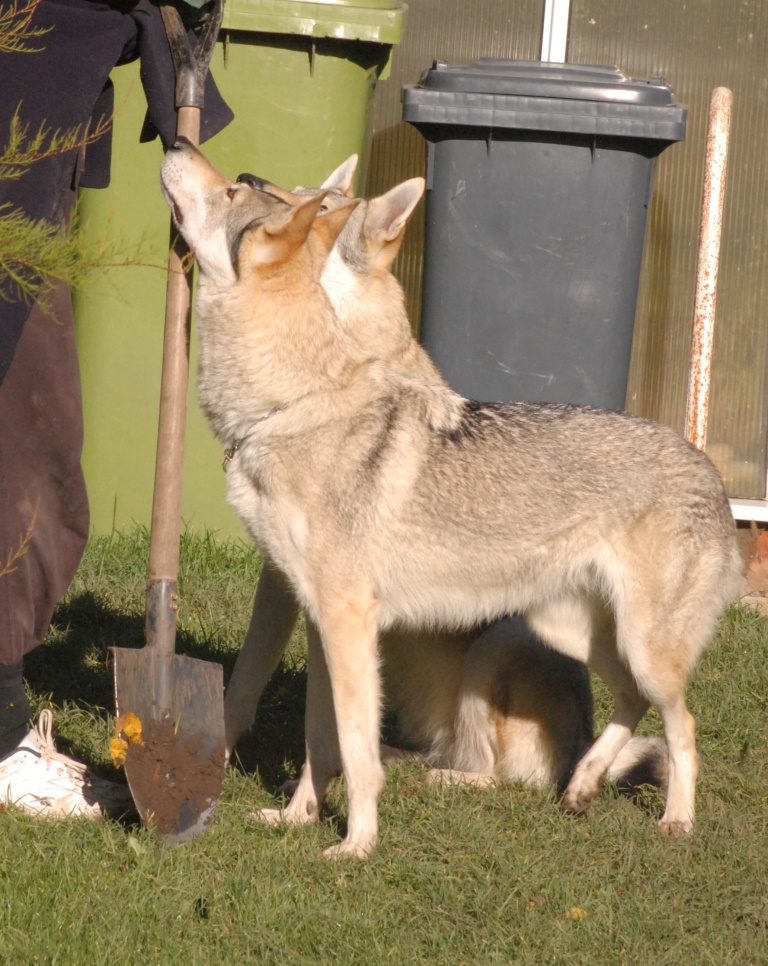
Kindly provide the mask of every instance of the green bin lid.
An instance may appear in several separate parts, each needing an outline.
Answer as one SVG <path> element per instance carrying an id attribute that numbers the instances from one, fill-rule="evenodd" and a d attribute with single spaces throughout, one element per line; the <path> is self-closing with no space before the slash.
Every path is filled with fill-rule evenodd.
<path id="1" fill-rule="evenodd" d="M 418 84 L 404 87 L 403 119 L 415 125 L 450 125 L 502 129 L 518 129 L 620 136 L 671 141 L 683 140 L 688 108 L 677 103 L 673 89 L 661 78 L 653 77 L 647 81 L 630 78 L 617 67 L 506 60 L 486 57 L 468 66 L 451 66 L 443 62 L 435 62 L 432 68 L 424 71 Z"/>
<path id="2" fill-rule="evenodd" d="M 222 24 L 223 29 L 286 34 L 345 40 L 355 40 L 386 44 L 397 44 L 402 36 L 403 0 L 226 0 Z"/>

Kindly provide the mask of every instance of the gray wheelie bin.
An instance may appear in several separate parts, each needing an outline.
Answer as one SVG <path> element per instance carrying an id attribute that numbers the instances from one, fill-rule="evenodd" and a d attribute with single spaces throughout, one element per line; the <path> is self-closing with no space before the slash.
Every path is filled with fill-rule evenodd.
<path id="1" fill-rule="evenodd" d="M 638 81 L 611 67 L 483 59 L 463 68 L 438 62 L 423 74 L 418 85 L 405 88 L 403 117 L 421 132 L 427 143 L 427 200 L 421 340 L 451 384 L 465 395 L 484 401 L 518 399 L 577 403 L 624 409 L 643 245 L 655 158 L 669 145 L 684 138 L 687 112 L 661 78 Z"/>

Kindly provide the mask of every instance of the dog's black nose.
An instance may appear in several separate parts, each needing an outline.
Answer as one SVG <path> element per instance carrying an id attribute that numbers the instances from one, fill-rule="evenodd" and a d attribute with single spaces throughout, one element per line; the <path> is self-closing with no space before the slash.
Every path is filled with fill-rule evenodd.
<path id="1" fill-rule="evenodd" d="M 170 146 L 168 150 L 179 150 L 184 147 L 188 146 L 192 146 L 188 138 L 182 135 L 179 135 Z"/>
<path id="2" fill-rule="evenodd" d="M 257 190 L 264 191 L 266 190 L 267 182 L 263 179 L 248 173 L 241 173 L 236 179 L 238 183 L 243 183 Z"/>

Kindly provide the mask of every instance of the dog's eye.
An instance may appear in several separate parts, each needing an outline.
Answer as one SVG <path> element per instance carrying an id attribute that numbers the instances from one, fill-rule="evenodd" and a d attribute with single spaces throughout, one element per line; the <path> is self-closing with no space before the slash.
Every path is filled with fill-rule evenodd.
<path id="1" fill-rule="evenodd" d="M 231 188 L 228 188 L 226 194 L 230 201 L 233 200 L 233 199 L 237 192 L 237 189 L 233 187 L 229 187 Z"/>
<path id="2" fill-rule="evenodd" d="M 326 203 L 322 203 L 318 210 L 320 214 L 325 213 L 329 211 L 329 207 Z"/>

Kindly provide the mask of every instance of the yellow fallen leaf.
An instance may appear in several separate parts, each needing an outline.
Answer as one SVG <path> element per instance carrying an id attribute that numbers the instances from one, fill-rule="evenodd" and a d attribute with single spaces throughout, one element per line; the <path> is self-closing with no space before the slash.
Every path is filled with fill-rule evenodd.
<path id="1" fill-rule="evenodd" d="M 587 911 L 581 908 L 577 907 L 572 907 L 566 914 L 565 919 L 571 919 L 577 921 L 588 917 Z"/>
<path id="2" fill-rule="evenodd" d="M 143 747 L 142 732 L 142 725 L 140 719 L 134 714 L 129 712 L 117 718 L 115 723 L 117 736 L 121 735 L 131 744 L 137 744 Z"/>
<path id="3" fill-rule="evenodd" d="M 115 737 L 110 742 L 110 752 L 113 763 L 116 768 L 120 768 L 125 763 L 128 747 L 128 742 L 120 737 Z"/>

